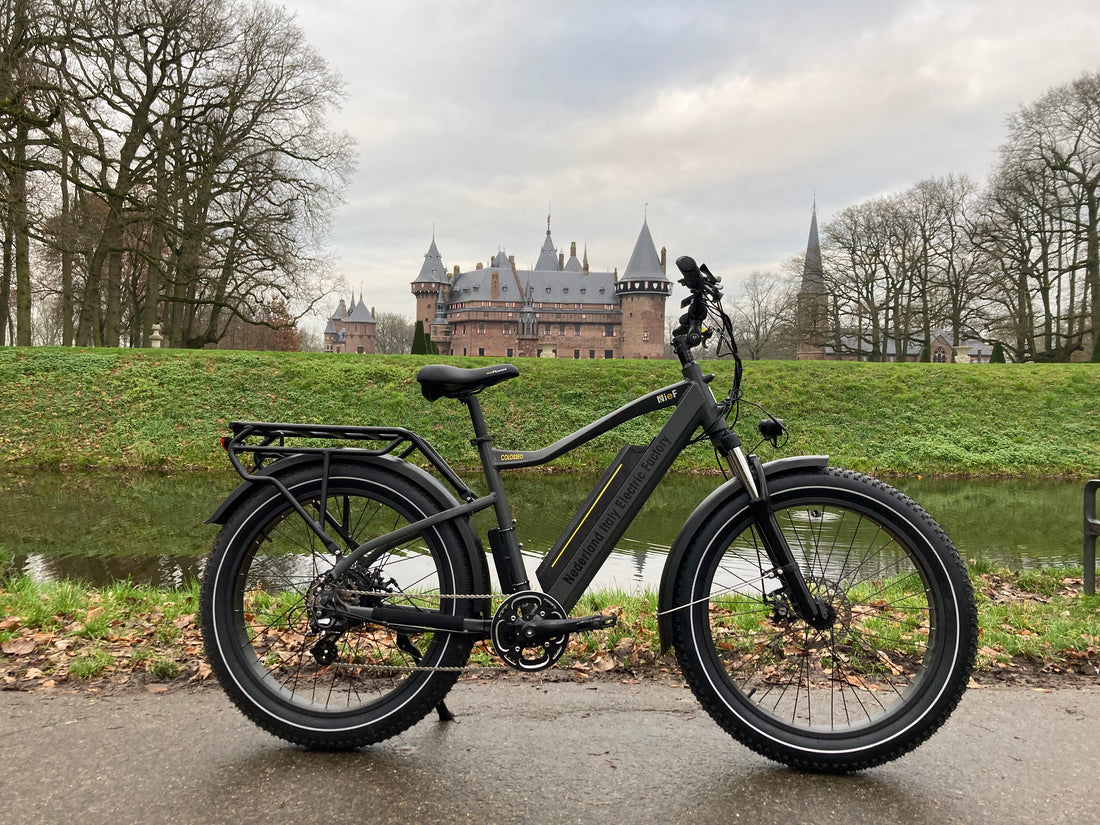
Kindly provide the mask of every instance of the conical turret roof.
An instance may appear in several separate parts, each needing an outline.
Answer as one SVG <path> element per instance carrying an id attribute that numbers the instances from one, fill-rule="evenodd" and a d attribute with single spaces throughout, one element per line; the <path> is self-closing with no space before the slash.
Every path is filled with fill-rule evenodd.
<path id="1" fill-rule="evenodd" d="M 443 283 L 447 281 L 446 269 L 443 263 L 433 235 L 430 246 L 424 257 L 424 261 L 419 274 L 413 283 Z"/>
<path id="2" fill-rule="evenodd" d="M 668 280 L 662 268 L 647 222 L 644 219 L 642 228 L 621 280 L 626 281 L 653 281 Z"/>
<path id="3" fill-rule="evenodd" d="M 346 320 L 352 323 L 376 323 L 370 311 L 366 306 L 361 296 L 360 299 L 349 314 Z"/>
<path id="4" fill-rule="evenodd" d="M 541 249 L 540 254 L 534 268 L 535 271 L 559 271 L 559 262 L 556 250 L 551 237 L 550 224 L 550 219 L 548 215 L 546 237 Z"/>

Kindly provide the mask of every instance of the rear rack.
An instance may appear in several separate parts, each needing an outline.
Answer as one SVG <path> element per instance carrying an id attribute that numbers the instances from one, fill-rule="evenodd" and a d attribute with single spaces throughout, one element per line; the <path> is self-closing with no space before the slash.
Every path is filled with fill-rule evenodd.
<path id="1" fill-rule="evenodd" d="M 436 471 L 468 502 L 478 498 L 432 446 L 417 434 L 404 428 L 386 427 L 329 425 L 294 423 L 233 422 L 229 425 L 234 435 L 222 439 L 222 445 L 237 473 L 246 481 L 258 480 L 257 473 L 270 463 L 289 456 L 318 455 L 327 463 L 333 456 L 380 456 L 392 454 L 403 460 L 418 451 Z M 360 442 L 381 442 L 379 447 L 323 446 L 286 445 L 287 439 L 312 439 Z M 241 454 L 252 454 L 252 470 L 247 469 L 241 460 Z"/>

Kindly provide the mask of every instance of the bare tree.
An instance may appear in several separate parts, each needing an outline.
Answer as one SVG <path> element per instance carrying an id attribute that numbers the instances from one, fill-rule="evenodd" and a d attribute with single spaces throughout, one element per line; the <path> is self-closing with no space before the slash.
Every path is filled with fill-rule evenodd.
<path id="1" fill-rule="evenodd" d="M 754 271 L 740 286 L 732 301 L 729 310 L 740 352 L 744 358 L 751 360 L 793 357 L 797 345 L 793 331 L 795 327 L 796 295 L 792 280 L 773 273 Z"/>
<path id="2" fill-rule="evenodd" d="M 1072 270 L 1083 269 L 1085 297 L 1091 307 L 1087 328 L 1093 337 L 1092 360 L 1100 362 L 1100 222 L 1100 73 L 1087 73 L 1071 83 L 1054 88 L 1032 105 L 1023 107 L 1009 121 L 1010 145 L 1023 162 L 1036 161 L 1050 171 L 1060 192 L 1059 203 L 1061 208 L 1054 217 L 1072 231 L 1083 252 L 1082 261 L 1074 254 L 1067 260 L 1063 257 L 1061 263 L 1068 263 Z"/>
<path id="3" fill-rule="evenodd" d="M 50 132 L 53 182 L 61 193 L 43 239 L 53 250 L 64 314 L 77 322 L 65 339 L 92 345 L 141 345 L 159 320 L 174 346 L 202 346 L 220 340 L 234 319 L 252 323 L 281 300 L 298 317 L 325 295 L 332 278 L 323 249 L 324 234 L 353 164 L 351 140 L 325 128 L 327 115 L 342 102 L 342 86 L 285 10 L 268 4 L 220 0 L 36 0 L 66 6 L 60 47 L 52 51 L 52 69 L 64 94 L 61 119 Z"/>
<path id="4" fill-rule="evenodd" d="M 379 354 L 407 354 L 411 352 L 411 348 L 414 329 L 414 322 L 404 316 L 397 313 L 382 312 L 374 315 L 376 326 L 376 349 Z"/>

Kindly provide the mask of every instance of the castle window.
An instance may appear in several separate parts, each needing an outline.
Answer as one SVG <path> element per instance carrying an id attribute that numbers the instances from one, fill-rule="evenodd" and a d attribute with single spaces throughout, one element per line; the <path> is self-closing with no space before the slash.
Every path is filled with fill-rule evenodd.
<path id="1" fill-rule="evenodd" d="M 485 322 L 481 320 L 478 324 L 478 334 L 484 334 L 485 332 Z"/>
<path id="2" fill-rule="evenodd" d="M 581 289 L 580 287 L 580 294 L 584 295 L 587 291 L 587 289 L 582 287 Z"/>
<path id="3" fill-rule="evenodd" d="M 604 358 L 607 359 L 612 359 L 614 358 L 614 354 L 613 350 L 605 350 L 604 354 Z"/>
<path id="4" fill-rule="evenodd" d="M 569 293 L 569 289 L 570 288 L 567 287 L 563 288 L 563 294 L 567 294 L 566 295 Z"/>
<path id="5" fill-rule="evenodd" d="M 575 324 L 574 327 L 574 336 L 580 336 L 581 332 L 581 325 L 579 324 Z"/>
<path id="6" fill-rule="evenodd" d="M 642 338 L 644 342 L 648 342 L 649 338 L 647 330 L 643 330 L 643 334 Z"/>
<path id="7" fill-rule="evenodd" d="M 604 337 L 614 337 L 615 333 L 615 328 L 613 324 L 608 324 L 604 326 Z"/>
<path id="8" fill-rule="evenodd" d="M 580 357 L 580 350 L 575 348 L 574 353 L 574 359 L 579 361 Z"/>

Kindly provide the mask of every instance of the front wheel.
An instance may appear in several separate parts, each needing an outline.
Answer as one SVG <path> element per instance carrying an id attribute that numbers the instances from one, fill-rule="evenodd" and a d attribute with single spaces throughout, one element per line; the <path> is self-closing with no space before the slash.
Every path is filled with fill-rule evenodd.
<path id="1" fill-rule="evenodd" d="M 346 602 L 363 607 L 398 606 L 465 617 L 475 615 L 473 573 L 460 535 L 453 524 L 442 523 L 392 549 L 364 556 L 334 583 L 329 572 L 340 556 L 330 552 L 274 485 L 259 485 L 223 526 L 206 567 L 201 597 L 202 623 L 206 654 L 226 693 L 246 716 L 268 731 L 297 744 L 320 749 L 342 749 L 366 745 L 394 735 L 411 726 L 442 700 L 468 659 L 473 638 L 462 634 L 352 621 L 319 623 L 329 593 L 334 585 Z M 282 478 L 291 495 L 339 542 L 341 555 L 434 512 L 439 508 L 424 491 L 394 472 L 333 461 L 327 480 L 317 468 L 304 468 Z"/>
<path id="2" fill-rule="evenodd" d="M 775 515 L 812 594 L 829 604 L 836 615 L 830 627 L 815 629 L 799 618 L 768 557 L 744 495 L 728 500 L 707 517 L 691 540 L 676 578 L 672 638 L 683 673 L 702 705 L 723 728 L 756 752 L 799 769 L 834 772 L 858 770 L 887 762 L 915 748 L 944 723 L 966 689 L 976 649 L 977 621 L 972 588 L 955 548 L 932 518 L 907 496 L 865 475 L 831 468 L 782 476 L 768 483 Z"/>

